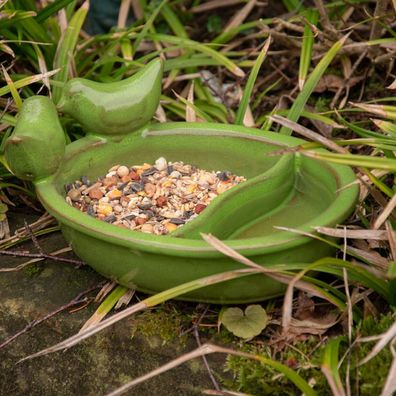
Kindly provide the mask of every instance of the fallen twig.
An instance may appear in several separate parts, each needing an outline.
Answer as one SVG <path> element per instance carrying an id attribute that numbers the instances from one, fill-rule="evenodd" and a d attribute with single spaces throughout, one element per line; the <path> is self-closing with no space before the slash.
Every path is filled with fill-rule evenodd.
<path id="1" fill-rule="evenodd" d="M 56 261 L 63 262 L 76 265 L 79 267 L 85 265 L 85 262 L 84 262 L 80 260 L 64 258 L 45 253 L 31 253 L 14 251 L 0 250 L 0 255 L 4 255 L 18 257 L 24 257 L 33 258 L 48 259 Z M 1 270 L 0 268 L 0 272 L 2 272 Z"/>

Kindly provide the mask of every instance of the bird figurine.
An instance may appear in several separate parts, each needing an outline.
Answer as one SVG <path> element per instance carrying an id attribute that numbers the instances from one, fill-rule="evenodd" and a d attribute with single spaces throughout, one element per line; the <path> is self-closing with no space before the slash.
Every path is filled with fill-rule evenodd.
<path id="1" fill-rule="evenodd" d="M 65 152 L 66 144 L 65 134 L 61 125 L 55 105 L 49 97 L 37 95 L 28 98 L 24 101 L 18 116 L 16 125 L 12 134 L 5 142 L 5 157 L 8 165 L 14 174 L 21 179 L 37 181 L 51 175 L 56 172 Z"/>
<path id="2" fill-rule="evenodd" d="M 65 84 L 62 95 L 57 107 L 59 111 L 69 115 L 79 122 L 86 133 L 100 136 L 125 134 L 141 128 L 151 120 L 158 106 L 161 92 L 161 85 L 163 70 L 162 60 L 158 58 L 150 62 L 134 75 L 121 81 L 109 83 L 101 83 L 79 78 L 71 79 Z"/>

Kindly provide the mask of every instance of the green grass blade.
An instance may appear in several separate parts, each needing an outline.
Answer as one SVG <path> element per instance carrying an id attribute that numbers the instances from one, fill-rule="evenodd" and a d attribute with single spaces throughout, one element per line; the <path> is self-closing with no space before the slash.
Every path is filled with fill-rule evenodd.
<path id="1" fill-rule="evenodd" d="M 358 282 L 368 288 L 374 290 L 384 298 L 389 301 L 390 297 L 390 292 L 388 283 L 384 280 L 374 275 L 369 271 L 369 267 L 352 263 L 351 262 L 335 258 L 327 257 L 316 261 L 314 269 L 323 272 L 335 275 L 342 279 L 343 277 L 343 268 L 347 269 L 349 278 L 354 281 Z"/>
<path id="2" fill-rule="evenodd" d="M 377 115 L 386 118 L 393 120 L 396 120 L 396 106 L 386 105 L 373 105 L 369 104 L 351 103 L 354 106 L 366 111 Z"/>
<path id="3" fill-rule="evenodd" d="M 38 12 L 36 18 L 35 18 L 38 23 L 41 23 L 60 10 L 70 4 L 73 0 L 56 0 L 52 3 L 51 3 Z"/>
<path id="4" fill-rule="evenodd" d="M 22 100 L 16 88 L 14 83 L 6 70 L 2 64 L 2 69 L 4 76 L 6 82 L 10 92 L 18 109 L 21 109 L 22 105 Z"/>
<path id="5" fill-rule="evenodd" d="M 104 299 L 104 301 L 100 305 L 95 312 L 84 324 L 81 329 L 81 331 L 87 328 L 100 322 L 112 309 L 117 303 L 120 299 L 129 289 L 126 287 L 119 285 Z"/>
<path id="6" fill-rule="evenodd" d="M 155 20 L 163 7 L 168 1 L 169 0 L 163 0 L 147 20 L 143 27 L 143 28 L 138 34 L 134 43 L 134 52 L 135 54 L 141 42 L 146 36 L 148 32 L 149 32 L 153 25 Z"/>
<path id="7" fill-rule="evenodd" d="M 271 36 L 269 36 L 264 45 L 258 56 L 254 66 L 251 71 L 242 96 L 236 116 L 235 124 L 240 125 L 244 125 L 244 119 L 250 100 L 253 89 L 260 69 L 268 51 L 269 46 L 271 42 Z"/>
<path id="8" fill-rule="evenodd" d="M 379 128 L 385 133 L 390 135 L 394 138 L 396 138 L 396 125 L 393 123 L 388 121 L 376 119 L 372 119 L 372 120 L 378 128 Z"/>
<path id="9" fill-rule="evenodd" d="M 380 134 L 366 129 L 359 126 L 346 120 L 337 112 L 338 117 L 342 124 L 346 126 L 354 132 L 359 136 L 366 138 L 372 138 L 370 137 L 377 138 L 383 138 L 383 135 Z"/>
<path id="10" fill-rule="evenodd" d="M 295 371 L 291 369 L 283 364 L 271 359 L 265 358 L 259 355 L 256 355 L 258 360 L 263 363 L 275 369 L 280 373 L 281 373 L 298 387 L 299 390 L 306 396 L 317 396 L 317 394 L 307 382 Z"/>
<path id="11" fill-rule="evenodd" d="M 322 371 L 326 378 L 332 391 L 333 395 L 344 396 L 346 395 L 341 379 L 338 368 L 339 360 L 338 356 L 339 354 L 339 346 L 341 341 L 340 337 L 333 339 L 329 341 L 325 349 L 322 365 L 321 367 Z"/>
<path id="12" fill-rule="evenodd" d="M 62 82 L 64 83 L 68 80 L 71 60 L 76 46 L 79 34 L 88 12 L 89 2 L 85 1 L 81 7 L 77 10 L 71 19 L 65 32 L 58 46 L 54 62 L 54 69 L 61 68 L 61 71 L 55 76 L 54 81 Z M 62 87 L 55 86 L 53 89 L 53 99 L 56 105 L 60 99 L 62 92 Z"/>
<path id="13" fill-rule="evenodd" d="M 305 84 L 303 89 L 297 97 L 294 102 L 288 114 L 287 118 L 291 121 L 297 122 L 311 94 L 326 70 L 334 58 L 342 47 L 348 36 L 348 34 L 335 43 L 317 65 L 313 71 L 308 78 Z M 281 134 L 289 135 L 292 133 L 291 129 L 286 127 L 282 127 L 280 131 Z"/>
<path id="14" fill-rule="evenodd" d="M 212 40 L 211 44 L 225 44 L 231 40 L 237 35 L 242 32 L 256 28 L 260 27 L 262 25 L 268 25 L 272 23 L 274 19 L 270 18 L 269 19 L 247 22 L 224 32 L 223 32 L 213 40 Z"/>
<path id="15" fill-rule="evenodd" d="M 3 12 L 2 10 L 3 16 L 0 21 L 0 31 L 10 27 L 14 25 L 18 22 L 22 20 L 24 20 L 28 18 L 32 18 L 36 16 L 36 12 L 32 11 L 16 11 L 12 13 L 8 10 L 4 10 Z M 9 18 L 7 18 L 7 14 L 11 14 Z"/>
<path id="16" fill-rule="evenodd" d="M 183 25 L 178 17 L 171 7 L 167 4 L 166 4 L 162 7 L 161 14 L 175 35 L 179 37 L 186 38 L 188 39 L 188 35 Z"/>
<path id="17" fill-rule="evenodd" d="M 16 124 L 16 118 L 13 116 L 9 114 L 3 114 L 0 119 L 1 122 L 7 124 L 11 126 L 15 126 Z"/>
<path id="18" fill-rule="evenodd" d="M 381 169 L 396 172 L 396 160 L 382 157 L 374 157 L 361 155 L 345 154 L 336 154 L 324 152 L 308 151 L 302 151 L 302 154 L 317 159 L 334 163 L 352 166 L 361 167 L 372 169 Z"/>
<path id="19" fill-rule="evenodd" d="M 252 110 L 256 110 L 259 105 L 265 96 L 272 90 L 277 87 L 282 80 L 283 78 L 281 77 L 278 79 L 263 90 L 262 92 L 258 93 L 258 94 L 252 106 Z"/>
<path id="20" fill-rule="evenodd" d="M 300 91 L 302 90 L 306 80 L 311 62 L 312 54 L 312 50 L 315 36 L 310 25 L 316 25 L 318 21 L 318 11 L 315 9 L 307 9 L 306 16 L 307 22 L 304 29 L 304 33 L 301 50 L 299 69 L 299 76 L 298 78 Z"/>
<path id="21" fill-rule="evenodd" d="M 208 122 L 213 122 L 213 121 L 212 117 L 207 114 L 200 108 L 193 103 L 190 102 L 181 96 L 176 93 L 175 94 L 180 101 L 187 107 L 195 111 L 196 115 L 200 118 Z"/>
<path id="22" fill-rule="evenodd" d="M 233 62 L 222 54 L 206 45 L 197 42 L 192 40 L 163 34 L 149 34 L 146 36 L 154 41 L 161 41 L 177 45 L 179 45 L 185 49 L 194 50 L 208 55 L 219 62 L 219 64 L 225 67 L 235 75 L 239 77 L 244 77 L 245 75 L 244 71 L 241 69 Z"/>
<path id="23" fill-rule="evenodd" d="M 23 78 L 14 82 L 13 84 L 16 89 L 19 89 L 42 80 L 44 78 L 52 76 L 59 72 L 60 68 L 49 72 L 35 75 Z M 0 96 L 2 96 L 10 92 L 11 92 L 9 84 L 5 86 L 0 88 Z"/>

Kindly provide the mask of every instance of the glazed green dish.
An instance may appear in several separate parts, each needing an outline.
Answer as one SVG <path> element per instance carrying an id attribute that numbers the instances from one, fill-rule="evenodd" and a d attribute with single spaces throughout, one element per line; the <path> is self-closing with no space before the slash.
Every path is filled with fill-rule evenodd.
<path id="1" fill-rule="evenodd" d="M 6 143 L 6 157 L 14 173 L 20 177 L 33 180 L 38 195 L 45 208 L 58 220 L 65 238 L 71 245 L 75 253 L 101 274 L 129 287 L 150 293 L 159 292 L 194 279 L 239 268 L 240 264 L 218 252 L 201 238 L 201 233 L 211 233 L 242 254 L 264 266 L 269 263 L 280 263 L 291 269 L 295 263 L 307 263 L 332 253 L 331 248 L 325 243 L 274 227 L 287 227 L 312 232 L 314 226 L 333 226 L 344 221 L 353 210 L 358 191 L 352 170 L 348 167 L 328 164 L 295 154 L 275 156 L 269 154 L 280 149 L 301 144 L 302 140 L 274 133 L 237 126 L 202 123 L 179 123 L 147 124 L 158 105 L 162 67 L 160 61 L 154 61 L 127 82 L 127 89 L 138 78 L 140 86 L 137 99 L 136 87 L 125 94 L 121 85 L 112 89 L 108 83 L 103 91 L 98 83 L 91 85 L 83 81 L 67 83 L 78 87 L 75 94 L 69 89 L 57 108 L 76 117 L 88 133 L 86 137 L 65 146 L 61 126 L 54 115 L 55 107 L 49 99 L 36 97 L 26 100 L 14 132 Z M 85 175 L 92 180 L 101 176 L 114 164 L 122 163 L 130 166 L 146 162 L 151 164 L 161 155 L 171 161 L 182 161 L 209 170 L 228 170 L 236 174 L 245 176 L 247 180 L 215 198 L 208 208 L 195 219 L 167 235 L 147 234 L 117 227 L 89 216 L 66 204 L 64 185 Z M 284 293 L 284 286 L 263 275 L 250 275 L 242 278 L 203 288 L 182 297 L 187 300 L 223 303 L 241 303 L 267 299 Z M 40 135 L 40 130 L 29 127 L 26 119 L 32 114 L 44 123 L 52 137 Z M 26 145 L 37 140 L 43 145 L 36 144 L 37 154 L 26 155 Z M 100 92 L 101 100 L 93 101 L 95 89 Z M 98 117 L 102 117 L 101 125 L 108 123 L 105 129 L 96 125 Z M 128 106 L 135 106 L 138 111 L 128 112 Z M 89 95 L 85 95 L 83 86 L 89 86 Z M 43 156 L 44 147 L 53 155 Z M 129 131 L 124 127 L 129 123 L 134 126 Z M 121 119 L 124 112 L 129 119 Z M 122 97 L 115 105 L 114 99 Z M 84 111 L 89 111 L 85 120 Z"/>

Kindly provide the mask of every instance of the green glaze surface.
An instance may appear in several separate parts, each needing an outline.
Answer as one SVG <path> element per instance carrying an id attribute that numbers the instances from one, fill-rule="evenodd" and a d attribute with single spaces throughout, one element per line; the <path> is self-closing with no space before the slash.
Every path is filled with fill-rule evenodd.
<path id="1" fill-rule="evenodd" d="M 163 70 L 162 60 L 156 59 L 151 62 L 134 75 L 122 81 L 111 83 L 101 83 L 79 78 L 69 80 L 64 87 L 62 96 L 58 106 L 58 110 L 75 118 L 82 126 L 85 131 L 96 135 L 117 135 L 129 132 L 139 128 L 148 123 L 153 116 L 157 108 L 161 91 L 161 82 Z"/>
<path id="2" fill-rule="evenodd" d="M 18 117 L 17 124 L 11 136 L 7 140 L 5 146 L 5 153 L 7 162 L 15 175 L 20 178 L 26 180 L 37 180 L 55 173 L 64 155 L 66 144 L 63 130 L 61 126 L 55 106 L 51 100 L 47 97 L 41 96 L 34 96 L 25 100 Z"/>
<path id="3" fill-rule="evenodd" d="M 35 184 L 42 204 L 60 221 L 64 235 L 78 255 L 100 273 L 123 284 L 150 293 L 158 292 L 197 278 L 242 267 L 243 266 L 224 256 L 201 239 L 199 232 L 209 232 L 225 240 L 228 245 L 262 265 L 278 263 L 291 270 L 296 263 L 307 263 L 332 253 L 332 249 L 324 243 L 294 233 L 278 230 L 274 226 L 292 227 L 311 232 L 313 226 L 333 226 L 343 221 L 353 209 L 358 190 L 355 184 L 344 188 L 354 180 L 354 173 L 347 167 L 322 163 L 309 158 L 289 154 L 279 157 L 266 155 L 280 148 L 302 144 L 301 140 L 269 132 L 228 125 L 175 123 L 154 125 L 126 136 L 116 143 L 99 137 L 89 136 L 68 146 L 61 166 L 55 175 Z M 210 170 L 226 169 L 248 177 L 247 181 L 217 197 L 203 213 L 190 223 L 169 236 L 159 236 L 123 229 L 90 217 L 67 204 L 64 199 L 64 184 L 85 175 L 92 179 L 104 174 L 114 163 L 136 164 L 153 161 L 163 155 L 170 161 L 182 160 Z M 224 303 L 236 303 L 256 301 L 282 294 L 284 286 L 262 275 L 252 275 L 239 279 L 201 289 L 182 298 L 191 300 Z"/>
<path id="4" fill-rule="evenodd" d="M 242 254 L 264 266 L 278 264 L 292 271 L 299 263 L 308 263 L 332 253 L 332 248 L 320 241 L 277 228 L 286 227 L 313 233 L 313 226 L 334 226 L 343 222 L 353 210 L 358 194 L 354 173 L 349 167 L 329 164 L 296 154 L 272 155 L 273 151 L 302 144 L 302 140 L 274 133 L 239 126 L 204 123 L 170 123 L 147 125 L 148 111 L 142 119 L 140 113 L 127 114 L 128 121 L 116 119 L 131 102 L 127 100 L 143 93 L 151 98 L 150 117 L 157 107 L 159 99 L 159 80 L 163 65 L 158 61 L 154 61 L 141 71 L 140 76 L 115 85 L 115 92 L 108 88 L 103 93 L 114 101 L 95 101 L 100 84 L 83 82 L 79 79 L 70 81 L 66 92 L 71 94 L 61 106 L 77 119 L 90 134 L 68 145 L 61 161 L 50 160 L 46 172 L 34 173 L 34 181 L 39 198 L 47 210 L 59 221 L 64 236 L 78 255 L 98 272 L 126 286 L 150 293 L 159 292 L 195 279 L 244 267 L 207 244 L 201 237 L 201 233 L 211 233 Z M 99 220 L 79 211 L 66 203 L 64 185 L 85 176 L 94 181 L 115 164 L 133 165 L 153 162 L 161 155 L 170 161 L 183 161 L 208 170 L 227 170 L 246 177 L 247 181 L 236 186 L 217 197 L 198 217 L 172 233 L 161 236 L 123 229 Z M 249 276 L 200 289 L 181 298 L 188 300 L 222 303 L 240 303 L 262 300 L 283 294 L 285 286 L 261 274 Z M 7 142 L 6 155 L 13 170 L 20 172 L 21 151 L 14 151 L 12 142 Z M 47 125 L 53 124 L 53 134 L 62 134 L 56 122 L 48 121 Z M 117 97 L 124 106 L 110 107 Z M 91 88 L 77 92 L 70 88 L 83 86 Z M 143 113 L 149 108 L 139 102 L 143 109 Z M 45 143 L 50 146 L 55 138 Z M 81 110 L 75 103 L 82 103 Z M 22 128 L 17 125 L 16 132 Z"/>

